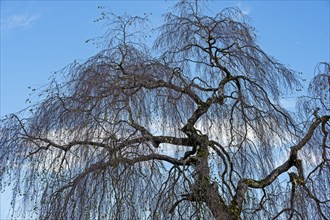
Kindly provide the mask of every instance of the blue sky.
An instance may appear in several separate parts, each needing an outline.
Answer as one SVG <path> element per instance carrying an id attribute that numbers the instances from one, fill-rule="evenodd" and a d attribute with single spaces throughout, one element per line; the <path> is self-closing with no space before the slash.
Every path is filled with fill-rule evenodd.
<path id="1" fill-rule="evenodd" d="M 161 14 L 176 2 L 163 0 L 147 1 L 75 1 L 0 1 L 1 7 L 1 32 L 0 111 L 1 116 L 21 110 L 28 105 L 24 102 L 29 96 L 29 86 L 37 88 L 47 83 L 50 75 L 75 60 L 82 61 L 95 54 L 98 50 L 93 44 L 84 42 L 88 39 L 100 36 L 107 30 L 98 22 L 94 22 L 100 15 L 99 5 L 105 6 L 112 12 L 119 14 L 126 13 L 134 15 L 143 15 L 143 13 L 152 13 L 151 20 L 153 25 L 157 26 L 161 21 Z M 298 71 L 303 72 L 303 77 L 309 79 L 313 76 L 315 66 L 319 61 L 330 61 L 330 46 L 329 1 L 210 1 L 210 7 L 214 13 L 228 6 L 237 6 L 252 18 L 252 25 L 256 27 L 259 44 L 267 53 L 273 56 L 283 63 Z M 8 201 L 5 194 L 1 194 L 0 220 L 5 217 L 8 209 Z M 287 99 L 285 104 L 292 108 L 293 100 Z"/>

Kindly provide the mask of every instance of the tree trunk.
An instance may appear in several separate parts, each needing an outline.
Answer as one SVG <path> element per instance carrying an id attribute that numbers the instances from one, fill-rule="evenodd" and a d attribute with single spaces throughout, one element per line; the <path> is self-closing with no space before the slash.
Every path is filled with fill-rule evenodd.
<path id="1" fill-rule="evenodd" d="M 208 207 L 211 211 L 213 215 L 216 220 L 237 220 L 241 218 L 239 218 L 239 214 L 238 212 L 236 216 L 235 213 L 230 211 L 228 206 L 224 204 L 222 198 L 219 196 L 218 191 L 211 190 L 209 195 L 211 195 L 206 198 L 205 202 Z"/>
<path id="2" fill-rule="evenodd" d="M 211 183 L 210 178 L 210 170 L 208 162 L 208 151 L 207 147 L 200 147 L 197 152 L 197 156 L 198 160 L 197 160 L 195 172 L 196 172 L 196 179 L 195 186 L 193 190 L 193 195 L 199 200 L 205 202 L 208 207 L 211 211 L 215 219 L 220 220 L 236 220 L 240 219 L 239 217 L 239 213 L 235 213 L 234 211 L 230 211 L 230 207 L 226 205 L 224 201 L 219 194 L 217 185 Z"/>

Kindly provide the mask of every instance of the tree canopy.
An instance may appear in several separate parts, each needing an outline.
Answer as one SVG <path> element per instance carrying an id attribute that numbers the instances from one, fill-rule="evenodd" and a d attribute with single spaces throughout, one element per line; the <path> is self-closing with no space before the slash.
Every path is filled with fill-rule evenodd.
<path id="1" fill-rule="evenodd" d="M 102 50 L 84 63 L 74 62 L 59 72 L 45 90 L 39 92 L 42 100 L 20 113 L 9 115 L 1 119 L 0 156 L 2 188 L 9 182 L 14 182 L 13 208 L 18 197 L 23 199 L 25 205 L 20 211 L 33 210 L 40 219 L 282 219 L 327 219 L 330 215 L 330 166 L 329 162 L 330 98 L 330 64 L 326 62 L 319 63 L 307 94 L 298 101 L 298 114 L 289 113 L 280 103 L 281 97 L 300 86 L 298 74 L 266 53 L 258 46 L 255 31 L 248 18 L 237 8 L 227 8 L 213 16 L 205 15 L 195 2 L 182 0 L 171 12 L 164 15 L 164 23 L 156 30 L 158 34 L 152 46 L 148 40 L 148 17 L 105 15 L 110 28 L 103 38 Z"/>

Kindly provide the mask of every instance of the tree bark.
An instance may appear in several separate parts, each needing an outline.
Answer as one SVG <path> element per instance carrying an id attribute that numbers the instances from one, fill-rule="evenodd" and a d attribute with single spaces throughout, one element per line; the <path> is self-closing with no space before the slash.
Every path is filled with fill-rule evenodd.
<path id="1" fill-rule="evenodd" d="M 221 197 L 219 196 L 218 191 L 217 189 L 211 187 L 210 185 L 210 193 L 207 193 L 208 197 L 207 195 L 205 203 L 211 211 L 213 215 L 216 220 L 236 220 L 240 219 L 239 216 L 239 212 L 235 213 L 235 211 L 233 210 L 231 211 L 229 207 L 225 204 L 224 203 Z"/>
<path id="2" fill-rule="evenodd" d="M 200 146 L 197 152 L 197 160 L 195 172 L 196 172 L 196 179 L 195 186 L 193 192 L 194 197 L 201 201 L 205 202 L 205 203 L 211 211 L 215 219 L 220 220 L 239 220 L 240 211 L 235 212 L 235 210 L 230 210 L 231 206 L 227 206 L 224 201 L 219 194 L 218 187 L 216 184 L 212 184 L 210 178 L 210 170 L 208 162 L 208 148 L 204 146 Z"/>

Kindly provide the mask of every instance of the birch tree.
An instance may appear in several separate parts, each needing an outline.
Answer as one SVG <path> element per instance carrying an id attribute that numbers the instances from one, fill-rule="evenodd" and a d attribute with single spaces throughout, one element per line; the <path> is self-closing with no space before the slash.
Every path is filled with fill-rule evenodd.
<path id="1" fill-rule="evenodd" d="M 300 86 L 297 73 L 266 53 L 257 44 L 255 31 L 248 18 L 238 8 L 227 8 L 212 16 L 205 15 L 195 2 L 181 0 L 173 10 L 165 15 L 152 46 L 147 41 L 147 17 L 108 15 L 109 29 L 104 38 L 101 51 L 83 63 L 73 62 L 57 74 L 45 90 L 40 91 L 41 101 L 18 113 L 6 116 L 1 120 L 0 147 L 0 156 L 2 188 L 9 182 L 14 183 L 13 208 L 17 208 L 18 198 L 22 198 L 25 205 L 21 211 L 34 210 L 39 219 L 219 219 L 223 220 L 252 219 L 327 219 L 330 215 L 330 199 L 329 132 L 330 124 L 329 103 L 330 63 L 320 63 L 309 88 L 309 93 L 299 101 L 300 115 L 292 115 L 280 103 L 281 97 Z"/>

